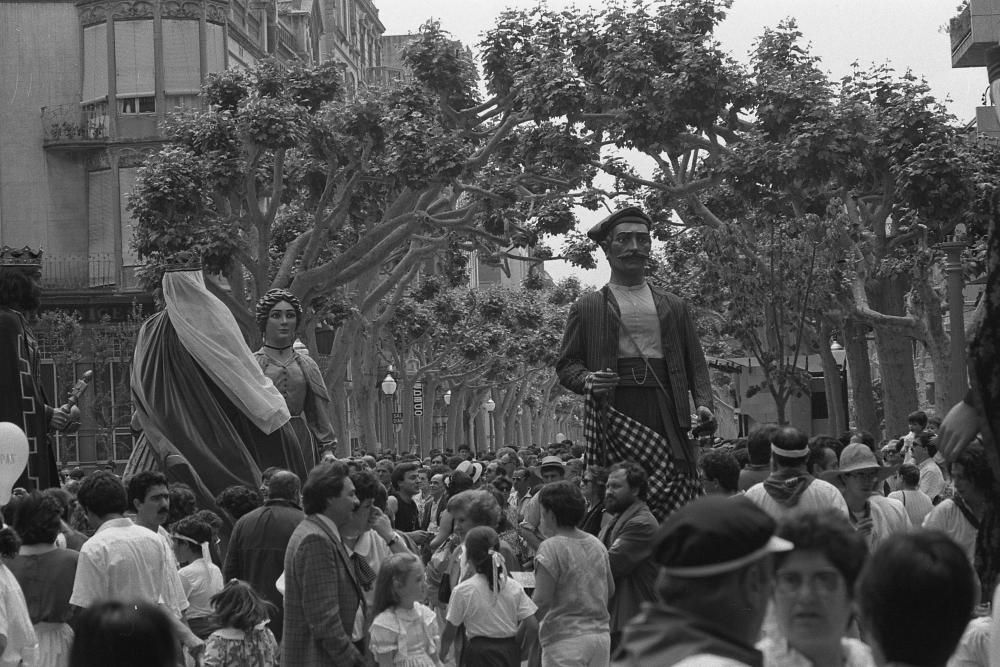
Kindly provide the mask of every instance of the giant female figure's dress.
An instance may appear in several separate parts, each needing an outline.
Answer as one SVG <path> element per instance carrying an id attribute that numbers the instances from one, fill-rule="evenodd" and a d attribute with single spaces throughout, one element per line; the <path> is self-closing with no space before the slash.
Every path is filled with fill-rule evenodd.
<path id="1" fill-rule="evenodd" d="M 307 472 L 283 397 L 261 370 L 244 342 L 233 314 L 207 290 L 201 271 L 168 272 L 163 279 L 164 310 L 145 321 L 137 337 L 130 384 L 136 413 L 132 422 L 143 431 L 126 468 L 126 475 L 150 468 L 163 470 L 171 480 L 190 484 L 202 508 L 215 509 L 214 497 L 226 487 L 239 484 L 259 488 L 261 469 L 275 465 L 304 476 Z"/>
<path id="2" fill-rule="evenodd" d="M 270 357 L 262 347 L 254 354 L 262 371 L 272 382 L 285 399 L 291 418 L 291 423 L 298 439 L 306 466 L 310 468 L 316 464 L 318 451 L 325 447 L 333 445 L 333 430 L 328 414 L 329 396 L 318 365 L 312 358 L 296 351 L 285 363 Z"/>

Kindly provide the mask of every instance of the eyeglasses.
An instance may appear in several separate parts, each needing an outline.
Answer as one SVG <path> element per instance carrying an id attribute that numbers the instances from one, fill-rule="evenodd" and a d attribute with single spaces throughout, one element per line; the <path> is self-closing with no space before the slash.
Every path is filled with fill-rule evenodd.
<path id="1" fill-rule="evenodd" d="M 806 582 L 816 595 L 827 596 L 836 592 L 841 588 L 842 576 L 837 570 L 821 570 L 807 575 L 794 571 L 780 571 L 775 574 L 775 590 L 777 594 L 790 596 L 798 593 Z"/>
<path id="2" fill-rule="evenodd" d="M 524 476 L 514 476 L 513 475 L 512 480 L 516 482 L 525 480 L 527 478 Z"/>

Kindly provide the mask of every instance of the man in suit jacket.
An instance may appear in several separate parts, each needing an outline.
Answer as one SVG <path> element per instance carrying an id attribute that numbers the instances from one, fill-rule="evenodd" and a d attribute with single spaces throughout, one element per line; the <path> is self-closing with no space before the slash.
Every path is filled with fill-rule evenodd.
<path id="1" fill-rule="evenodd" d="M 311 471 L 302 491 L 303 508 L 307 515 L 290 537 L 284 561 L 285 577 L 284 616 L 281 664 L 285 667 L 319 667 L 337 664 L 350 667 L 371 664 L 365 647 L 367 621 L 362 589 L 353 562 L 343 546 L 340 536 L 340 526 L 346 525 L 358 503 L 348 468 L 339 461 L 319 464 Z"/>
<path id="2" fill-rule="evenodd" d="M 664 437 L 670 450 L 670 458 L 679 475 L 684 475 L 691 490 L 697 495 L 698 481 L 695 453 L 686 433 L 691 427 L 689 396 L 693 398 L 699 418 L 704 422 L 712 422 L 714 405 L 707 365 L 695 327 L 685 302 L 681 298 L 645 282 L 645 269 L 651 248 L 650 229 L 653 221 L 638 207 L 629 207 L 614 213 L 589 231 L 587 235 L 601 246 L 611 267 L 610 281 L 601 290 L 584 295 L 571 307 L 556 369 L 562 386 L 581 395 L 590 387 L 595 398 L 609 401 L 612 407 Z"/>
<path id="3" fill-rule="evenodd" d="M 604 503 L 606 512 L 614 516 L 602 528 L 599 537 L 608 549 L 610 564 L 616 590 L 609 601 L 612 652 L 617 647 L 624 627 L 631 618 L 638 613 L 643 602 L 652 602 L 655 598 L 656 565 L 651 558 L 654 538 L 659 525 L 644 500 L 648 484 L 647 474 L 641 466 L 632 461 L 613 465 L 608 477 Z"/>

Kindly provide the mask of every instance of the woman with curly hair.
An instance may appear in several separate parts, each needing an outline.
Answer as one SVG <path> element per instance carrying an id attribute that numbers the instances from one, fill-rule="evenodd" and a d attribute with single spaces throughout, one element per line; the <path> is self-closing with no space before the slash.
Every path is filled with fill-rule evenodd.
<path id="1" fill-rule="evenodd" d="M 73 612 L 69 602 L 73 588 L 79 552 L 68 549 L 57 548 L 56 542 L 61 530 L 62 506 L 57 498 L 46 492 L 33 491 L 15 503 L 12 525 L 21 539 L 21 545 L 15 557 L 6 563 L 20 585 L 39 644 L 36 664 L 42 667 L 55 667 L 67 664 L 74 634 L 69 625 Z"/>
<path id="2" fill-rule="evenodd" d="M 317 452 L 327 447 L 335 447 L 333 431 L 328 412 L 329 396 L 318 365 L 307 353 L 301 353 L 295 349 L 296 332 L 302 320 L 302 308 L 300 302 L 290 291 L 272 288 L 259 299 L 256 306 L 256 320 L 263 337 L 263 345 L 254 355 L 265 375 L 270 378 L 285 400 L 292 418 L 291 423 L 297 436 L 308 471 L 317 463 Z"/>
<path id="3" fill-rule="evenodd" d="M 776 535 L 793 543 L 794 550 L 774 555 L 775 572 L 773 595 L 773 607 L 778 629 L 777 634 L 768 636 L 758 644 L 768 667 L 786 667 L 809 664 L 815 667 L 874 667 L 875 663 L 870 649 L 864 643 L 846 636 L 853 619 L 855 583 L 868 556 L 868 550 L 865 539 L 839 511 L 831 509 L 790 515 L 780 523 Z"/>

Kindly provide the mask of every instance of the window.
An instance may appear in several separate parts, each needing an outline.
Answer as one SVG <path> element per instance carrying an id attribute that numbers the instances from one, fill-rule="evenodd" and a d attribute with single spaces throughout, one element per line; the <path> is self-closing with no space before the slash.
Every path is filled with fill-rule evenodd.
<path id="1" fill-rule="evenodd" d="M 164 89 L 167 95 L 199 92 L 201 84 L 199 31 L 199 22 L 195 20 L 182 20 L 164 19 L 162 23 L 163 45 L 163 53 Z"/>
<path id="2" fill-rule="evenodd" d="M 104 98 L 108 95 L 108 57 L 107 24 L 100 24 L 85 28 L 83 32 L 84 52 L 82 101 L 89 102 Z"/>
<path id="3" fill-rule="evenodd" d="M 113 201 L 114 186 L 110 169 L 88 173 L 88 186 L 89 286 L 93 287 L 114 284 L 113 271 L 109 270 L 114 252 L 114 209 L 117 203 Z"/>
<path id="4" fill-rule="evenodd" d="M 135 221 L 131 213 L 128 209 L 128 200 L 135 187 L 137 167 L 119 169 L 121 237 L 121 255 L 123 267 L 132 267 L 138 263 L 137 253 L 132 246 L 134 234 Z"/>
<path id="5" fill-rule="evenodd" d="M 153 42 L 153 27 L 151 19 L 136 21 L 118 21 L 114 22 L 117 95 L 121 98 L 131 97 L 136 98 L 154 95 L 155 84 Z M 144 111 L 123 111 L 123 113 L 140 113 Z"/>
<path id="6" fill-rule="evenodd" d="M 208 23 L 206 29 L 207 73 L 215 73 L 220 72 L 226 69 L 226 48 L 224 30 L 223 26 L 210 23 Z"/>
<path id="7" fill-rule="evenodd" d="M 155 96 L 130 97 L 123 97 L 119 96 L 119 106 L 121 114 L 155 113 Z"/>

